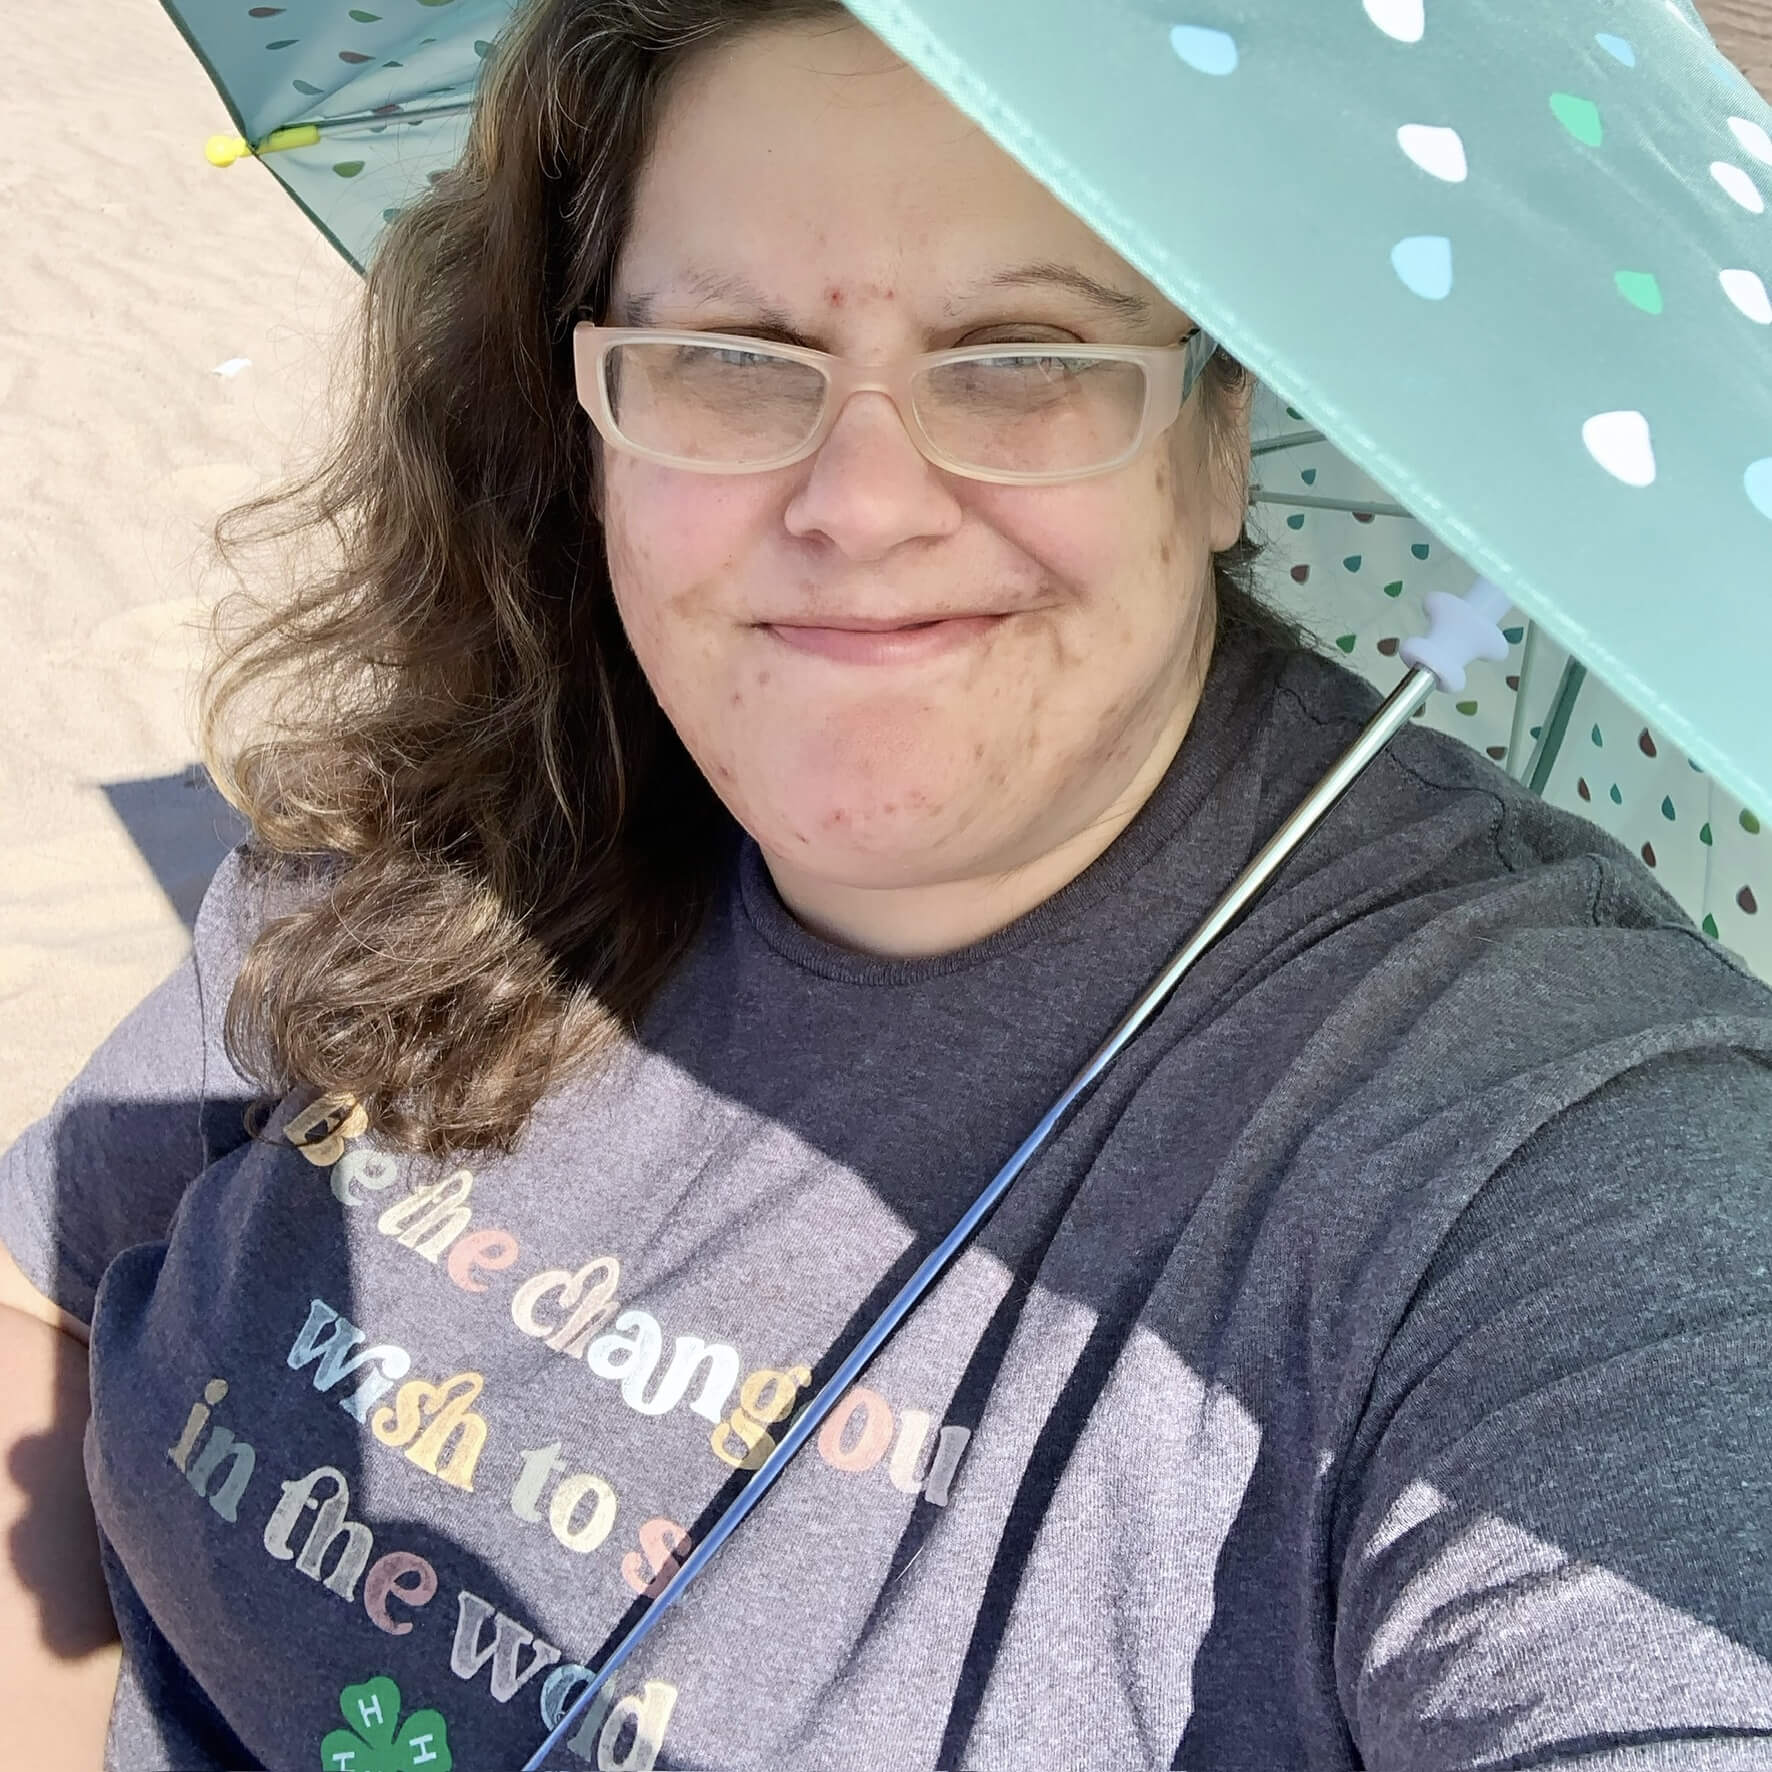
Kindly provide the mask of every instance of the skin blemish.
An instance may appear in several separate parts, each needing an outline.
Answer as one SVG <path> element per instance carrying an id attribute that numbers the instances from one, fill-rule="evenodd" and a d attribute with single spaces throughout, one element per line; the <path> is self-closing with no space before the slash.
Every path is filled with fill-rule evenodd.
<path id="1" fill-rule="evenodd" d="M 1170 542 L 1166 539 L 1160 543 L 1159 552 L 1160 561 L 1165 566 L 1171 563 L 1172 555 L 1172 548 Z"/>
<path id="2" fill-rule="evenodd" d="M 839 287 L 833 286 L 826 293 L 826 301 L 830 306 L 839 308 L 844 305 L 845 297 L 843 290 Z"/>

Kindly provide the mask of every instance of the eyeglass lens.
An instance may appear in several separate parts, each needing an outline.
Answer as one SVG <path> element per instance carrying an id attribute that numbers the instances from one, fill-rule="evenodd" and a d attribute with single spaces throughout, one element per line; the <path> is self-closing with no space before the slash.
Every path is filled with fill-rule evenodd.
<path id="1" fill-rule="evenodd" d="M 1021 349 L 998 356 L 938 364 L 917 372 L 911 385 L 915 416 L 936 449 L 956 463 L 997 472 L 1038 474 L 1078 472 L 1119 460 L 1137 437 L 1146 397 L 1144 366 L 1115 358 L 1061 358 Z M 822 419 L 829 382 L 820 368 L 794 359 L 724 345 L 645 340 L 624 342 L 609 350 L 605 369 L 612 413 L 623 436 L 648 451 L 678 460 L 742 467 L 784 458 L 806 443 Z"/>

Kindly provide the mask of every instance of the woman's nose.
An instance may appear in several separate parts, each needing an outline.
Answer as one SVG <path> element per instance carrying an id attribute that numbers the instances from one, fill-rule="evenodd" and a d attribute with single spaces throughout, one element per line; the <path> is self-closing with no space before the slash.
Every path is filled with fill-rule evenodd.
<path id="1" fill-rule="evenodd" d="M 950 533 L 962 515 L 947 476 L 924 457 L 891 396 L 879 391 L 858 391 L 850 396 L 817 453 L 811 458 L 805 479 L 784 513 L 789 529 L 797 535 L 821 530 L 844 550 L 858 558 L 875 557 L 908 538 Z"/>

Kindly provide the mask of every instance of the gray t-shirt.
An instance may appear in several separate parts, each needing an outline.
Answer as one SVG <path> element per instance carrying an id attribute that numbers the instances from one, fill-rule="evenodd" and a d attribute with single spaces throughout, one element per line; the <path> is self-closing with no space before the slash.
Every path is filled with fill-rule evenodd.
<path id="1" fill-rule="evenodd" d="M 561 1767 L 1382 1769 L 1772 1767 L 1772 992 L 1692 928 L 1639 861 L 1453 741 L 1411 726 L 1060 1131 L 976 1241 L 556 1759 Z M 1220 647 L 1194 727 L 1158 792 L 1098 863 L 1030 915 L 965 951 L 914 962 L 863 957 L 820 942 L 792 921 L 746 843 L 702 939 L 612 1068 L 550 1094 L 515 1157 L 450 1167 L 383 1152 L 350 1124 L 305 1152 L 278 1137 L 309 1100 L 292 1095 L 251 1141 L 219 1024 L 266 891 L 237 856 L 209 892 L 190 961 L 125 1023 L 0 1171 L 0 1234 L 35 1283 L 94 1326 L 87 1467 L 126 1653 L 108 1765 L 496 1772 L 528 1757 L 627 1617 L 792 1414 L 1377 703 L 1345 668 L 1236 639 Z"/>

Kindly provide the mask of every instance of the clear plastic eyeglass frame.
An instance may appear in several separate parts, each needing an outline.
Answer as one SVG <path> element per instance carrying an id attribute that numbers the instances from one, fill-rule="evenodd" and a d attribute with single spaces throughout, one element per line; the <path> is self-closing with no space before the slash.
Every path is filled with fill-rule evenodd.
<path id="1" fill-rule="evenodd" d="M 1042 484 L 1075 481 L 1113 472 L 1137 456 L 1150 440 L 1173 425 L 1217 347 L 1201 327 L 1173 346 L 1144 346 L 1008 341 L 917 355 L 882 364 L 864 365 L 820 351 L 737 334 L 639 327 L 615 327 L 580 321 L 572 330 L 577 396 L 605 442 L 625 452 L 686 471 L 714 474 L 745 474 L 772 471 L 805 460 L 821 447 L 853 393 L 876 390 L 891 398 L 914 445 L 936 467 L 967 478 L 1006 484 Z M 984 468 L 949 457 L 927 436 L 916 414 L 910 387 L 916 374 L 933 365 L 1015 355 L 1036 355 L 1063 359 L 1131 361 L 1144 366 L 1145 406 L 1131 444 L 1114 459 L 1086 469 L 1039 473 Z M 627 341 L 712 345 L 770 354 L 817 368 L 828 382 L 821 419 L 812 434 L 796 448 L 772 459 L 734 466 L 661 453 L 634 442 L 620 431 L 609 403 L 605 367 L 609 350 Z"/>

